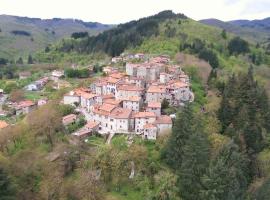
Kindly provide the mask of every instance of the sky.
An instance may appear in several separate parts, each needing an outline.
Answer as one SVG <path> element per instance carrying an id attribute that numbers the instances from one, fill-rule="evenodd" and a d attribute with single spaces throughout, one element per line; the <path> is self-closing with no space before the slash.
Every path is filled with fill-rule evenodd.
<path id="1" fill-rule="evenodd" d="M 270 17 L 270 0 L 0 0 L 0 14 L 4 14 L 20 16 L 35 17 L 46 19 L 55 17 L 64 18 L 72 18 L 81 19 L 85 21 L 99 22 L 109 24 L 117 24 L 126 22 L 155 14 L 164 10 L 172 10 L 177 13 L 182 13 L 191 18 L 197 20 L 211 18 L 215 18 L 226 21 L 238 19 L 260 19 Z"/>

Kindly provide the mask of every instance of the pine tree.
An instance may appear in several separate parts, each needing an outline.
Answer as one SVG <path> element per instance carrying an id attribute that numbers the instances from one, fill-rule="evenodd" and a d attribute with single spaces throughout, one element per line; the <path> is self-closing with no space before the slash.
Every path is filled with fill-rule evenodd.
<path id="1" fill-rule="evenodd" d="M 28 64 L 33 64 L 33 59 L 31 55 L 29 55 L 28 58 Z"/>
<path id="2" fill-rule="evenodd" d="M 208 188 L 203 191 L 203 195 L 204 199 L 215 200 L 215 199 L 222 200 L 229 200 L 227 199 L 234 200 L 243 199 L 249 183 L 250 182 L 248 174 L 248 161 L 244 155 L 240 152 L 238 146 L 231 141 L 223 147 L 223 148 L 217 156 L 217 157 L 211 160 L 209 167 L 207 171 L 207 175 L 204 178 L 204 185 Z"/>
<path id="3" fill-rule="evenodd" d="M 20 56 L 19 58 L 16 62 L 16 64 L 23 64 L 23 60 Z"/>
<path id="4" fill-rule="evenodd" d="M 203 182 L 203 178 L 206 172 L 208 166 L 209 156 L 209 145 L 206 134 L 195 132 L 190 136 L 183 149 L 183 160 L 180 169 L 176 171 L 179 175 L 179 181 L 178 179 L 179 187 L 179 191 L 180 195 L 183 200 L 192 200 L 196 199 L 197 200 L 204 199 L 202 195 L 202 191 L 207 189 Z"/>
<path id="5" fill-rule="evenodd" d="M 236 78 L 234 74 L 229 80 L 223 92 L 223 97 L 221 103 L 220 109 L 218 113 L 219 120 L 221 121 L 222 127 L 222 132 L 225 132 L 226 129 L 232 122 L 236 112 L 236 107 L 234 99 L 234 95 L 235 95 L 237 90 L 236 85 Z"/>
<path id="6" fill-rule="evenodd" d="M 192 110 L 191 106 L 186 106 L 181 113 L 179 113 L 174 124 L 171 137 L 169 139 L 168 143 L 165 148 L 165 152 L 164 154 L 166 162 L 174 169 L 176 169 L 181 166 L 183 153 L 183 148 L 186 142 L 192 133 L 194 129 L 194 125 L 195 121 Z"/>

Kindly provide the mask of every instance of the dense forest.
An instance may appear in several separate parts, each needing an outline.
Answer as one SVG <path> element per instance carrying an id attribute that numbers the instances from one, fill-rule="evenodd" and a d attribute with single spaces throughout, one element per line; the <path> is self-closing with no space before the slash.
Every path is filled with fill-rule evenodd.
<path id="1" fill-rule="evenodd" d="M 84 35 L 85 38 L 81 40 L 63 40 L 62 44 L 58 48 L 59 51 L 66 52 L 75 51 L 79 53 L 86 53 L 97 52 L 102 51 L 112 56 L 116 56 L 123 52 L 128 47 L 134 47 L 140 45 L 143 41 L 143 39 L 148 38 L 154 35 L 159 35 L 159 23 L 165 20 L 172 19 L 186 19 L 186 16 L 179 14 L 175 14 L 171 11 L 163 11 L 156 15 L 138 20 L 139 21 L 133 21 L 123 24 L 118 25 L 117 27 L 102 33 L 97 36 L 88 37 Z M 74 36 L 71 36 L 76 39 L 81 37 Z"/>

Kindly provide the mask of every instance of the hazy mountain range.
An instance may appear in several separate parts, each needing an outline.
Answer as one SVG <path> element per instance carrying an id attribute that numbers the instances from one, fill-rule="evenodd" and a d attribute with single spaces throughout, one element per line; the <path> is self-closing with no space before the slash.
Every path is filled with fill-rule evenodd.
<path id="1" fill-rule="evenodd" d="M 37 51 L 45 48 L 46 46 L 66 37 L 70 37 L 71 33 L 86 31 L 91 35 L 95 35 L 105 30 L 107 30 L 113 27 L 113 25 L 108 25 L 95 22 L 85 22 L 81 20 L 73 19 L 63 19 L 59 18 L 47 19 L 33 18 L 4 15 L 0 15 L 0 57 L 13 58 L 15 59 L 19 56 L 26 56 Z M 208 19 L 200 20 L 201 23 L 221 28 L 240 36 L 254 43 L 264 43 L 269 42 L 270 34 L 270 17 L 262 20 L 238 20 L 226 22 L 214 18 L 212 19 Z"/>
<path id="2" fill-rule="evenodd" d="M 85 22 L 81 20 L 71 19 L 62 19 L 58 18 L 48 19 L 31 18 L 25 17 L 21 17 L 6 15 L 0 15 L 0 55 L 6 57 L 14 56 L 14 55 L 18 56 L 19 55 L 24 56 L 35 51 L 46 47 L 47 45 L 65 37 L 69 37 L 73 32 L 77 32 L 86 31 L 91 35 L 95 35 L 104 30 L 106 30 L 113 26 L 107 25 L 95 22 Z"/>
<path id="3" fill-rule="evenodd" d="M 233 33 L 240 36 L 252 41 L 262 43 L 267 42 L 270 37 L 270 18 L 266 18 L 261 20 L 237 20 L 225 22 L 217 19 L 211 18 L 213 19 L 208 19 L 200 20 L 200 22 L 209 25 L 218 27 L 224 29 L 229 32 Z"/>

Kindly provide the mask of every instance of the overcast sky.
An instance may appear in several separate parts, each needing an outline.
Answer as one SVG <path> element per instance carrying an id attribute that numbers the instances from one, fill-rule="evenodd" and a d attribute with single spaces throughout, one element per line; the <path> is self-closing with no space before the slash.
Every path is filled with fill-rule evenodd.
<path id="1" fill-rule="evenodd" d="M 170 9 L 177 13 L 183 13 L 189 17 L 196 20 L 210 18 L 215 18 L 227 21 L 227 20 L 240 19 L 260 19 L 270 17 L 270 0 L 0 0 L 0 14 L 5 14 L 23 16 L 45 18 L 51 18 L 55 17 L 64 18 L 74 18 L 81 19 L 85 21 L 95 21 L 103 23 L 112 24 L 124 23 L 125 22 L 158 13 L 163 10 Z"/>

